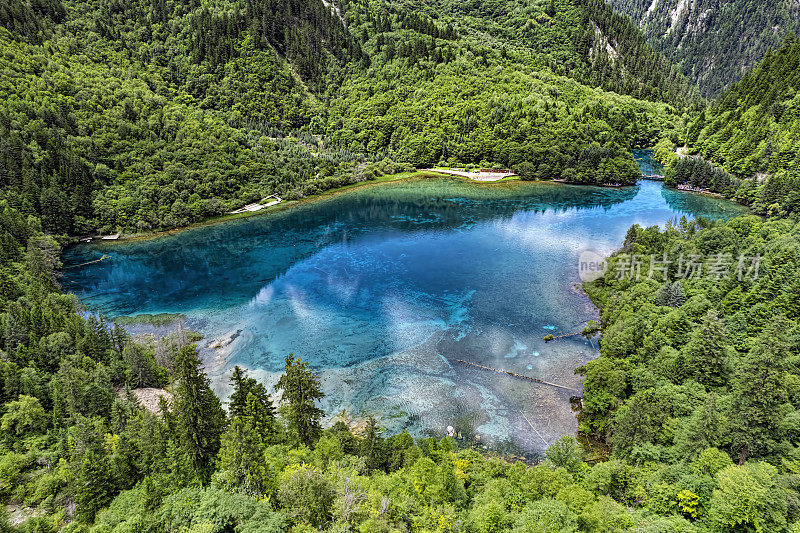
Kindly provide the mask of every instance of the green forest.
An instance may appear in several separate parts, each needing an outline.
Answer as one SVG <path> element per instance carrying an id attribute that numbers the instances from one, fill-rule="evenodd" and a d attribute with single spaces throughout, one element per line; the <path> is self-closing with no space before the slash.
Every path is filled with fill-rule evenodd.
<path id="1" fill-rule="evenodd" d="M 727 56 L 731 41 L 691 47 L 678 59 L 625 16 L 599 0 L 349 1 L 333 4 L 316 0 L 0 0 L 0 501 L 0 531 L 49 532 L 472 532 L 800 532 L 800 225 L 800 102 L 800 42 L 792 36 Z M 695 185 L 751 207 L 752 214 L 726 222 L 682 221 L 664 229 L 632 227 L 606 275 L 584 287 L 602 313 L 601 357 L 576 370 L 585 378 L 578 439 L 564 436 L 535 465 L 459 445 L 453 440 L 383 434 L 380 420 L 368 419 L 360 432 L 341 422 L 322 428 L 321 392 L 314 368 L 286 353 L 285 372 L 273 391 L 237 368 L 227 403 L 215 395 L 197 352 L 197 335 L 182 331 L 152 342 L 133 341 L 123 327 L 86 313 L 75 297 L 60 290 L 61 251 L 79 236 L 116 232 L 143 233 L 188 226 L 275 194 L 294 200 L 343 186 L 434 165 L 513 168 L 522 180 L 555 179 L 584 184 L 631 185 L 640 175 L 630 149 L 652 147 L 667 166 L 666 185 Z M 676 264 L 692 254 L 717 257 L 735 268 L 739 257 L 761 257 L 760 276 L 641 279 L 617 276 L 617 267 L 631 254 Z M 144 409 L 130 391 L 145 387 L 168 391 L 158 405 Z M 708 77 L 686 67 L 712 48 L 722 51 Z M 700 96 L 721 92 L 728 74 L 745 66 L 753 68 L 711 102 Z M 717 18 L 727 29 L 736 25 L 727 11 Z M 24 511 L 28 520 L 13 527 L 14 514 Z"/>
<path id="2" fill-rule="evenodd" d="M 672 128 L 681 113 L 698 105 L 696 89 L 645 42 L 632 24 L 601 3 L 552 2 L 542 5 L 534 36 L 523 40 L 477 32 L 471 25 L 458 25 L 459 13 L 437 20 L 409 5 L 346 2 L 336 14 L 319 2 L 257 0 L 208 4 L 156 0 L 31 3 L 15 0 L 0 7 L 0 104 L 0 179 L 9 204 L 28 214 L 40 213 L 48 233 L 78 235 L 126 230 L 133 233 L 178 227 L 225 213 L 275 193 L 289 200 L 376 176 L 373 163 L 427 167 L 443 162 L 512 166 L 522 162 L 534 164 L 540 175 L 586 183 L 632 183 L 637 175 L 628 148 L 649 146 Z M 512 16 L 508 28 L 523 22 Z"/>
<path id="3" fill-rule="evenodd" d="M 673 186 L 685 183 L 724 195 L 752 208 L 755 213 L 772 217 L 795 216 L 800 210 L 799 175 L 800 163 L 800 98 L 796 92 L 800 82 L 800 41 L 794 36 L 787 38 L 779 49 L 768 54 L 766 58 L 742 79 L 691 120 L 683 135 L 662 138 L 657 145 L 656 154 L 667 165 L 666 183 Z M 678 157 L 674 152 L 676 144 L 686 146 L 690 156 Z"/>

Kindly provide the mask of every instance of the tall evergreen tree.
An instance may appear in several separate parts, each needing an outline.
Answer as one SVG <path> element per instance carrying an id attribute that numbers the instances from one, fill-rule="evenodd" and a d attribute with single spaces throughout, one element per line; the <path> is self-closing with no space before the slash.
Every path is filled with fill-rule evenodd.
<path id="1" fill-rule="evenodd" d="M 289 424 L 290 429 L 294 432 L 298 440 L 305 445 L 312 446 L 319 436 L 321 430 L 320 421 L 325 412 L 316 406 L 316 402 L 324 397 L 319 380 L 308 368 L 308 364 L 290 354 L 285 360 L 285 374 L 281 376 L 274 389 L 282 391 L 282 411 Z"/>
<path id="2" fill-rule="evenodd" d="M 738 370 L 734 379 L 732 394 L 733 398 L 731 420 L 732 430 L 733 452 L 739 454 L 739 464 L 743 464 L 748 456 L 763 457 L 774 452 L 780 439 L 781 423 L 784 414 L 784 405 L 787 400 L 787 392 L 784 377 L 784 369 L 790 348 L 788 332 L 789 322 L 781 316 L 776 318 L 757 338 L 750 352 Z"/>
<path id="3" fill-rule="evenodd" d="M 234 389 L 229 399 L 229 414 L 231 419 L 248 419 L 256 431 L 266 438 L 274 436 L 275 430 L 275 411 L 269 394 L 265 386 L 246 374 L 240 367 L 235 366 L 231 379 L 231 383 Z"/>
<path id="4" fill-rule="evenodd" d="M 717 397 L 716 393 L 710 393 L 704 403 L 696 408 L 686 422 L 676 434 L 675 441 L 677 447 L 683 456 L 691 458 L 697 457 L 703 450 L 713 447 L 721 447 L 726 440 L 726 419 L 717 406 Z"/>
<path id="5" fill-rule="evenodd" d="M 223 436 L 219 457 L 219 472 L 215 478 L 221 484 L 232 490 L 239 491 L 256 496 L 261 496 L 274 491 L 274 474 L 268 462 L 264 460 L 264 454 L 267 447 L 267 442 L 264 436 L 256 430 L 251 419 L 234 419 Z"/>
<path id="6" fill-rule="evenodd" d="M 104 458 L 91 450 L 86 453 L 82 463 L 78 479 L 78 487 L 76 493 L 76 515 L 79 520 L 86 523 L 92 523 L 97 512 L 106 506 L 114 496 L 114 485 L 111 472 Z"/>
<path id="7" fill-rule="evenodd" d="M 207 483 L 210 479 L 214 464 L 214 460 L 220 447 L 220 439 L 225 423 L 225 414 L 220 402 L 211 388 L 209 380 L 202 370 L 196 347 L 191 345 L 181 348 L 176 355 L 176 367 L 177 388 L 175 398 L 175 409 L 176 427 L 180 440 L 179 444 L 184 449 L 196 477 L 203 483 Z"/>
<path id="8" fill-rule="evenodd" d="M 712 309 L 704 317 L 701 325 L 695 332 L 686 347 L 684 357 L 686 364 L 687 374 L 700 383 L 713 387 L 725 385 L 729 371 L 729 364 L 728 347 L 724 325 L 722 320 L 716 311 Z"/>
<path id="9" fill-rule="evenodd" d="M 381 436 L 381 432 L 377 425 L 376 419 L 371 415 L 368 419 L 361 444 L 361 456 L 365 458 L 365 463 L 368 473 L 380 467 L 383 462 L 383 439 Z"/>

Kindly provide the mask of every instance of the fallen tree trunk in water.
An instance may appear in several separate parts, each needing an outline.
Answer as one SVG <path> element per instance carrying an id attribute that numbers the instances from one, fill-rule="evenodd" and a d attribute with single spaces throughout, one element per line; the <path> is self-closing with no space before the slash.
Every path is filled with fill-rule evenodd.
<path id="1" fill-rule="evenodd" d="M 496 369 L 470 362 L 458 359 L 454 360 L 460 363 L 495 372 L 510 375 L 510 376 L 535 382 L 555 387 L 574 392 L 580 392 L 579 390 L 543 380 L 519 374 L 509 371 Z"/>

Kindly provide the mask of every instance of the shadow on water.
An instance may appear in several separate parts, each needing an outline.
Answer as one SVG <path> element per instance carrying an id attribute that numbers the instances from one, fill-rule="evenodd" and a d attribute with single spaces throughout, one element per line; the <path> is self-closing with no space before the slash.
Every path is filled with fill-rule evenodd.
<path id="1" fill-rule="evenodd" d="M 717 213 L 721 212 L 725 214 L 725 218 L 730 218 L 748 213 L 750 211 L 745 207 L 733 202 L 723 202 L 718 198 L 698 193 L 688 192 L 666 187 L 661 188 L 661 194 L 668 206 L 676 213 L 676 217 L 681 216 L 685 216 L 690 219 L 697 214 L 712 212 Z"/>
<path id="2" fill-rule="evenodd" d="M 664 167 L 659 161 L 655 159 L 652 149 L 635 149 L 631 151 L 634 158 L 639 166 L 640 172 L 644 175 L 651 175 L 663 176 L 664 172 Z"/>

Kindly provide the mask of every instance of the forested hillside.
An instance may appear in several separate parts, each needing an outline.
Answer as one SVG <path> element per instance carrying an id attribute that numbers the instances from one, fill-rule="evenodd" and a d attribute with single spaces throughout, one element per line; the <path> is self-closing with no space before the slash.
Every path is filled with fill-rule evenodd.
<path id="1" fill-rule="evenodd" d="M 0 11 L 0 68 L 5 74 L 0 85 L 0 182 L 10 205 L 27 213 L 40 213 L 46 231 L 59 234 L 154 230 L 182 226 L 227 212 L 275 193 L 289 199 L 370 178 L 377 172 L 366 163 L 385 160 L 379 172 L 446 162 L 513 166 L 524 162 L 541 176 L 590 183 L 631 183 L 637 173 L 628 148 L 649 145 L 673 127 L 676 115 L 693 104 L 696 92 L 664 59 L 647 46 L 635 28 L 601 3 L 550 2 L 530 25 L 511 15 L 478 32 L 483 10 L 479 5 L 462 21 L 463 5 L 448 5 L 429 16 L 412 4 L 348 3 L 333 7 L 317 0 L 311 2 L 260 0 L 217 3 L 157 1 L 59 3 L 51 2 L 5 2 Z M 599 92 L 595 85 L 639 98 Z"/>
<path id="2" fill-rule="evenodd" d="M 571 77 L 582 83 L 642 99 L 664 102 L 679 106 L 692 102 L 696 95 L 696 88 L 686 81 L 674 66 L 646 42 L 641 33 L 629 19 L 614 12 L 609 5 L 600 0 L 538 0 L 531 2 L 522 2 L 502 0 L 483 0 L 472 2 L 461 2 L 453 0 L 437 0 L 430 2 L 415 0 L 405 0 L 399 4 L 435 17 L 447 14 L 458 20 L 464 32 L 479 42 L 489 44 L 495 48 L 513 50 L 530 55 L 530 61 L 538 68 L 545 66 L 557 74 Z"/>
<path id="3" fill-rule="evenodd" d="M 179 3 L 97 2 L 55 7 L 13 5 L 4 11 L 5 25 L 15 32 L 0 28 L 2 82 L 0 116 L 0 180 L 9 203 L 27 213 L 41 213 L 46 231 L 59 234 L 77 234 L 120 227 L 143 230 L 179 226 L 219 214 L 275 192 L 291 196 L 297 185 L 315 176 L 336 178 L 328 186 L 355 180 L 355 156 L 334 150 L 322 150 L 318 139 L 307 133 L 286 137 L 284 131 L 309 124 L 322 113 L 316 95 L 328 80 L 337 79 L 345 63 L 361 59 L 360 47 L 334 14 L 320 2 L 250 2 L 240 5 L 192 6 Z M 35 14 L 52 13 L 43 21 Z"/>
<path id="4" fill-rule="evenodd" d="M 438 22 L 424 14 L 370 16 L 371 11 L 357 6 L 348 10 L 352 30 L 367 37 L 363 48 L 371 58 L 370 68 L 352 73 L 330 105 L 328 134 L 334 142 L 355 152 L 384 153 L 394 159 L 425 164 L 493 161 L 507 167 L 529 162 L 541 176 L 592 183 L 631 182 L 638 176 L 632 160 L 625 155 L 627 147 L 652 145 L 654 135 L 670 128 L 675 109 L 660 103 L 649 103 L 590 88 L 593 84 L 642 97 L 685 105 L 692 100 L 691 87 L 678 77 L 669 84 L 669 65 L 647 65 L 647 60 L 664 61 L 632 34 L 630 39 L 618 39 L 632 48 L 615 51 L 617 61 L 604 50 L 595 58 L 590 52 L 595 34 L 586 39 L 566 28 L 591 27 L 588 7 L 565 2 L 539 6 L 552 14 L 534 28 L 517 33 L 518 18 L 486 20 L 487 28 L 504 29 L 491 37 L 474 29 L 485 19 L 469 19 L 460 29 L 471 37 L 456 39 L 451 24 Z M 622 19 L 598 7 L 597 22 L 619 31 L 614 25 Z M 461 13 L 463 5 L 442 5 L 445 12 Z M 622 75 L 627 68 L 626 57 L 640 69 Z M 552 74 L 550 69 L 573 76 L 575 82 Z M 531 34 L 530 40 L 516 40 L 522 34 Z M 469 12 L 481 16 L 482 6 Z M 651 73 L 657 82 L 649 84 Z M 585 149 L 575 154 L 575 146 Z"/>
<path id="5" fill-rule="evenodd" d="M 728 90 L 689 125 L 686 136 L 692 157 L 678 158 L 672 152 L 674 146 L 665 140 L 661 153 L 673 164 L 667 175 L 667 182 L 672 185 L 687 183 L 724 194 L 754 208 L 757 213 L 772 216 L 794 215 L 800 211 L 799 173 L 800 165 L 800 98 L 797 91 L 800 86 L 800 41 L 790 35 L 778 51 L 769 53 L 765 59 Z"/>
<path id="6" fill-rule="evenodd" d="M 739 80 L 747 70 L 763 59 L 769 49 L 779 47 L 785 36 L 800 29 L 800 5 L 794 0 L 769 0 L 762 2 L 747 0 L 735 0 L 731 2 L 720 2 L 713 0 L 611 0 L 610 4 L 618 11 L 628 15 L 638 24 L 655 47 L 680 67 L 681 71 L 691 79 L 697 81 L 704 95 L 710 97 L 718 95 L 731 84 Z"/>
<path id="7" fill-rule="evenodd" d="M 584 407 L 579 418 L 582 430 L 611 445 L 616 459 L 605 467 L 616 469 L 622 493 L 632 492 L 641 475 L 633 464 L 655 473 L 641 487 L 652 509 L 679 509 L 694 514 L 711 531 L 794 531 L 797 511 L 798 410 L 798 310 L 796 296 L 800 282 L 798 274 L 798 223 L 784 219 L 767 222 L 753 215 L 723 223 L 698 225 L 684 221 L 677 227 L 630 228 L 622 249 L 612 258 L 607 275 L 587 287 L 594 300 L 602 306 L 603 339 L 600 357 L 579 369 L 584 375 Z M 638 258 L 649 263 L 652 256 L 658 261 L 655 273 L 635 273 L 629 265 Z"/>
<path id="8" fill-rule="evenodd" d="M 730 172 L 739 177 L 749 177 L 757 173 L 770 173 L 788 172 L 796 175 L 800 162 L 800 103 L 797 93 L 800 88 L 800 42 L 793 35 L 776 52 L 772 52 L 740 82 L 734 85 L 691 125 L 688 141 L 699 153 L 720 163 Z"/>
<path id="9" fill-rule="evenodd" d="M 414 60 L 403 56 L 390 58 L 403 43 L 414 43 L 414 37 L 407 35 L 380 34 L 375 40 L 376 53 L 369 71 L 349 78 L 330 107 L 329 137 L 335 142 L 351 151 L 385 154 L 394 159 L 432 165 L 440 161 L 456 166 L 465 161 L 495 162 L 508 167 L 524 163 L 542 167 L 538 175 L 544 178 L 561 178 L 590 183 L 632 182 L 639 176 L 636 166 L 626 153 L 628 147 L 652 144 L 655 136 L 671 127 L 669 106 L 640 101 L 590 88 L 533 68 L 490 49 L 476 50 L 443 44 L 445 54 L 454 54 L 452 58 L 439 64 L 428 58 Z"/>

